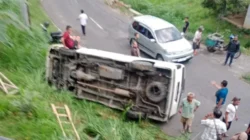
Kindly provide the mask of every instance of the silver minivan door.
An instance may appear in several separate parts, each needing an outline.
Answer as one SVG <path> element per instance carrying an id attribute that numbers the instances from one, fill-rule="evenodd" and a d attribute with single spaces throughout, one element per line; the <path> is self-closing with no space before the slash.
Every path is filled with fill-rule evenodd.
<path id="1" fill-rule="evenodd" d="M 154 50 L 151 46 L 151 42 L 148 36 L 148 34 L 149 30 L 144 26 L 141 24 L 139 24 L 139 26 L 138 31 L 140 35 L 139 42 L 141 49 L 147 53 L 149 55 L 153 57 L 154 57 Z"/>

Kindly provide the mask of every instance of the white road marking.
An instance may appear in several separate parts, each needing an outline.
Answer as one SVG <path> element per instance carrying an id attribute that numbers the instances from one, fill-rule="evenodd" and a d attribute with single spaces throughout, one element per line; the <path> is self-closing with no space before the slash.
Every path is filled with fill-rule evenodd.
<path id="1" fill-rule="evenodd" d="M 192 140 L 196 140 L 197 137 L 198 139 L 198 136 L 203 132 L 200 132 L 192 138 Z"/>
<path id="2" fill-rule="evenodd" d="M 103 30 L 102 26 L 99 25 L 93 18 L 89 17 L 99 28 Z"/>

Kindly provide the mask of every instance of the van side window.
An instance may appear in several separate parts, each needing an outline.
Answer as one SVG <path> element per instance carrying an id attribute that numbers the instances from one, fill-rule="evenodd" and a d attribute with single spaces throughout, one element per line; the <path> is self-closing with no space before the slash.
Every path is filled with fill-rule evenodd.
<path id="1" fill-rule="evenodd" d="M 154 39 L 154 38 L 151 33 L 152 32 L 148 31 L 147 36 L 149 39 Z"/>
<path id="2" fill-rule="evenodd" d="M 138 30 L 139 26 L 139 23 L 135 21 L 132 23 L 133 28 L 138 31 L 140 30 Z"/>
<path id="3" fill-rule="evenodd" d="M 178 81 L 176 94 L 175 101 L 178 102 L 179 93 L 180 91 L 179 92 L 180 85 L 180 81 L 179 83 Z"/>
<path id="4" fill-rule="evenodd" d="M 140 25 L 139 24 L 139 28 L 138 31 L 145 36 L 147 36 L 146 33 L 147 33 L 147 29 L 144 27 Z"/>

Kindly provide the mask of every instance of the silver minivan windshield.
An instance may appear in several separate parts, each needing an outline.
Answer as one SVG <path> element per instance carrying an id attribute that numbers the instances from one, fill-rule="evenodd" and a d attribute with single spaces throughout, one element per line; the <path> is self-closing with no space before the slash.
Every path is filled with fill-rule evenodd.
<path id="1" fill-rule="evenodd" d="M 182 36 L 178 30 L 174 27 L 169 27 L 171 28 L 166 28 L 158 30 L 155 31 L 156 36 L 159 42 L 160 43 L 164 43 L 172 41 L 176 41 L 177 40 L 182 39 Z"/>

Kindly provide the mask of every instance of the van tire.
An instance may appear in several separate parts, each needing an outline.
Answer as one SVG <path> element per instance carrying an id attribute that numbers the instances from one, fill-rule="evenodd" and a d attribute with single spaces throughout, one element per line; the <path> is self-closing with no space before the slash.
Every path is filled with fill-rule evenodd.
<path id="1" fill-rule="evenodd" d="M 155 103 L 159 103 L 160 102 L 165 98 L 167 93 L 166 92 L 166 88 L 162 83 L 158 82 L 153 82 L 149 84 L 146 89 L 146 97 L 151 101 Z"/>
<path id="2" fill-rule="evenodd" d="M 59 51 L 59 53 L 66 56 L 75 56 L 76 52 L 77 51 L 73 50 L 67 49 L 63 47 L 64 48 L 60 48 Z"/>
<path id="3" fill-rule="evenodd" d="M 156 59 L 160 61 L 164 61 L 163 57 L 159 54 L 158 54 L 156 58 Z"/>

